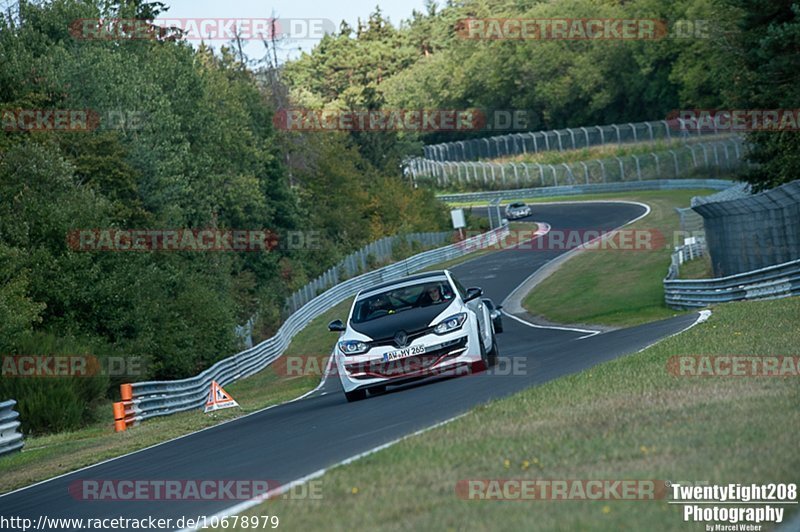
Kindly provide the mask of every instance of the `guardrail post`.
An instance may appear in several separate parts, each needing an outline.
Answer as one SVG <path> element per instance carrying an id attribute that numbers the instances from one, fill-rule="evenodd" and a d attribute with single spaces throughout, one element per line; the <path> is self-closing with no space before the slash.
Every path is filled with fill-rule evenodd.
<path id="1" fill-rule="evenodd" d="M 585 146 L 587 149 L 590 145 L 589 134 L 587 129 L 588 128 L 584 127 L 579 128 L 584 132 L 586 145 Z"/>
<path id="2" fill-rule="evenodd" d="M 642 176 L 641 172 L 640 163 L 638 158 L 636 155 L 632 155 L 633 159 L 635 160 L 638 179 L 640 181 L 642 180 Z"/>
<path id="3" fill-rule="evenodd" d="M 662 120 L 661 123 L 663 123 L 665 130 L 665 134 L 668 141 L 671 141 L 671 134 L 668 122 L 666 120 Z"/>
<path id="4" fill-rule="evenodd" d="M 550 168 L 553 174 L 554 184 L 554 186 L 558 186 L 557 172 L 555 168 L 552 164 L 551 164 L 546 165 Z"/>
<path id="5" fill-rule="evenodd" d="M 668 150 L 673 156 L 675 172 L 676 177 L 679 177 L 679 166 L 677 157 L 676 153 L 672 150 Z"/>

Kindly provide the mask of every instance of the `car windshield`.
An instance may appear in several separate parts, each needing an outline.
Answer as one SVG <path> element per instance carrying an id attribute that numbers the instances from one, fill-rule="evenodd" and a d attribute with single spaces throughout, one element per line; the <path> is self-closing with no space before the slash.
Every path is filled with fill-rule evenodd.
<path id="1" fill-rule="evenodd" d="M 394 288 L 378 294 L 358 300 L 353 311 L 352 323 L 361 323 L 415 308 L 452 303 L 454 294 L 448 282 L 443 280 L 417 284 L 398 288 Z"/>
<path id="2" fill-rule="evenodd" d="M 525 204 L 523 203 L 514 203 L 510 205 L 510 208 L 514 209 L 517 208 L 521 208 L 525 207 Z"/>

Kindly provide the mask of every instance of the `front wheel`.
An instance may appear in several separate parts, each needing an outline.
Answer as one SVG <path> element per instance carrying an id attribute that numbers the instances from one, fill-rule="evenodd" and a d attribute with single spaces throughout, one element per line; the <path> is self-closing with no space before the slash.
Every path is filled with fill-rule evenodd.
<path id="1" fill-rule="evenodd" d="M 353 402 L 362 400 L 366 398 L 366 389 L 358 389 L 350 392 L 344 392 L 348 402 Z"/>
<path id="2" fill-rule="evenodd" d="M 490 367 L 495 366 L 497 364 L 499 356 L 499 349 L 495 335 L 493 333 L 492 338 L 492 346 L 491 350 L 487 354 L 487 362 Z"/>

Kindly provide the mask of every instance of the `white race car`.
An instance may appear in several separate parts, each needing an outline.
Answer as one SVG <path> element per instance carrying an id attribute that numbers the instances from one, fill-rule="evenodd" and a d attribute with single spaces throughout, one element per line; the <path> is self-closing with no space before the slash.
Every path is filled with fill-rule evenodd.
<path id="1" fill-rule="evenodd" d="M 399 384 L 431 375 L 456 374 L 461 371 L 486 368 L 496 363 L 498 352 L 490 311 L 482 299 L 482 288 L 465 288 L 446 270 L 415 275 L 369 288 L 358 293 L 351 308 L 346 325 L 340 320 L 332 321 L 328 326 L 329 330 L 342 332 L 335 350 L 335 362 L 347 400 L 351 402 L 365 398 L 367 391 L 378 393 L 385 391 L 387 385 Z"/>
<path id="2" fill-rule="evenodd" d="M 512 203 L 507 206 L 505 210 L 506 219 L 511 220 L 523 218 L 530 216 L 532 212 L 530 207 L 524 203 L 520 202 Z"/>

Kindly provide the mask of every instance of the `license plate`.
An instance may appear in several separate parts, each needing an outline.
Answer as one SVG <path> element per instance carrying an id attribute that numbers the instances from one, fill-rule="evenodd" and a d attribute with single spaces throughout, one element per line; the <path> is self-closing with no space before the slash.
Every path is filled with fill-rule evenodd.
<path id="1" fill-rule="evenodd" d="M 417 346 L 413 346 L 400 350 L 392 351 L 383 355 L 383 361 L 385 362 L 392 361 L 412 356 L 420 355 L 425 353 L 425 345 L 419 345 Z"/>

